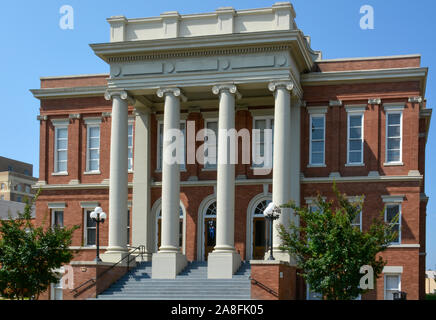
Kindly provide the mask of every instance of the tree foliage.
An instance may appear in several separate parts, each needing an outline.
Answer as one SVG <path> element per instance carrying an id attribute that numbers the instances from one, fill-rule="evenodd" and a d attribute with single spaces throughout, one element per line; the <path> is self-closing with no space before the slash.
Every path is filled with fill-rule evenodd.
<path id="1" fill-rule="evenodd" d="M 18 218 L 13 219 L 10 215 L 9 220 L 0 220 L 0 295 L 9 299 L 27 299 L 38 298 L 41 293 L 47 290 L 51 283 L 59 282 L 60 276 L 55 270 L 68 263 L 72 260 L 74 252 L 69 249 L 72 241 L 73 232 L 79 227 L 77 225 L 70 228 L 62 228 L 57 226 L 49 227 L 45 227 L 44 222 L 42 226 L 36 227 L 32 222 L 31 212 L 34 204 L 40 192 L 30 201 L 26 201 L 26 205 L 23 213 L 18 212 Z"/>
<path id="2" fill-rule="evenodd" d="M 363 205 L 361 200 L 356 203 L 349 202 L 345 195 L 341 194 L 334 183 L 333 188 L 338 203 L 334 206 L 334 201 L 325 201 L 319 194 L 315 203 L 317 210 L 311 210 L 306 207 L 298 207 L 292 202 L 282 207 L 291 207 L 300 219 L 300 224 L 291 223 L 290 229 L 286 230 L 283 225 L 279 225 L 279 232 L 282 242 L 281 249 L 287 251 L 296 258 L 298 268 L 302 270 L 301 275 L 310 286 L 311 291 L 320 293 L 324 299 L 333 300 L 343 300 L 354 299 L 367 291 L 359 287 L 361 277 L 360 268 L 365 265 L 372 266 L 374 273 L 374 280 L 379 277 L 386 263 L 380 256 L 376 257 L 378 253 L 384 251 L 391 242 L 395 239 L 396 235 L 391 225 L 384 222 L 383 211 L 378 218 L 374 220 L 366 232 L 351 224 L 356 216 L 360 214 Z"/>

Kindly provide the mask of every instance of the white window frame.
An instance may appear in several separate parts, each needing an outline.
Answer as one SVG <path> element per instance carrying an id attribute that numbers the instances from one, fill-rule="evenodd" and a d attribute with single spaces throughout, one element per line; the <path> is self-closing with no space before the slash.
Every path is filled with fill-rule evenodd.
<path id="1" fill-rule="evenodd" d="M 362 231 L 363 221 L 362 222 L 363 212 L 363 205 L 365 197 L 363 197 L 362 202 L 362 207 L 360 208 L 359 219 L 360 223 L 359 225 L 360 231 Z M 355 204 L 361 200 L 361 197 L 359 196 L 350 196 L 346 199 L 351 203 Z M 353 222 L 353 221 L 350 223 L 354 226 L 358 225 L 354 223 Z"/>
<path id="2" fill-rule="evenodd" d="M 53 124 L 55 130 L 54 139 L 54 158 L 53 175 L 68 175 L 68 137 L 69 131 L 68 133 L 69 120 L 67 119 L 61 119 L 63 120 L 57 119 L 59 120 L 52 120 L 52 124 Z M 59 150 L 58 147 L 58 133 L 60 129 L 66 129 L 67 133 L 66 144 L 67 148 L 65 149 Z M 64 171 L 60 171 L 59 169 L 58 162 L 58 152 L 60 151 L 65 151 L 67 155 L 66 164 L 66 170 Z"/>
<path id="3" fill-rule="evenodd" d="M 132 158 L 128 157 L 128 171 L 129 173 L 133 172 L 134 168 L 134 156 L 133 152 L 134 148 L 134 144 L 135 126 L 135 121 L 133 118 L 129 118 L 128 123 L 128 127 L 131 126 L 132 126 L 132 130 L 131 139 L 132 142 L 130 146 L 128 143 L 128 150 L 132 150 L 131 151 Z M 130 167 L 129 169 L 129 164 L 131 164 Z M 128 137 L 130 136 L 128 133 Z"/>
<path id="4" fill-rule="evenodd" d="M 271 123 L 274 122 L 274 115 L 263 115 L 261 116 L 253 116 L 253 120 L 252 125 L 253 130 L 256 129 L 255 126 L 256 121 L 260 120 L 264 120 L 266 121 L 265 125 L 265 129 L 272 129 L 272 143 L 271 148 L 272 154 L 271 161 L 271 165 L 273 165 L 274 147 L 274 131 Z M 254 139 L 254 135 L 252 135 L 252 147 L 253 153 L 254 155 L 257 150 L 258 145 Z M 264 165 L 266 164 L 260 165 L 256 164 L 252 161 L 252 168 L 256 168 L 269 169 L 273 167 L 268 167 Z M 265 148 L 265 140 L 264 142 L 264 150 Z M 264 151 L 264 157 L 265 155 L 265 149 Z"/>
<path id="5" fill-rule="evenodd" d="M 326 167 L 326 150 L 325 146 L 326 142 L 326 115 L 328 108 L 326 107 L 308 107 L 307 110 L 309 114 L 309 162 L 308 167 Z M 314 164 L 312 160 L 312 145 L 313 141 L 312 136 L 312 122 L 314 117 L 322 117 L 323 119 L 323 162 L 321 163 L 316 163 Z"/>
<path id="6" fill-rule="evenodd" d="M 347 114 L 347 161 L 346 166 L 364 166 L 364 113 L 367 106 L 359 106 L 361 105 L 355 106 L 351 105 L 345 107 Z M 350 149 L 350 144 L 351 140 L 350 133 L 350 116 L 361 116 L 361 136 L 360 140 L 361 144 L 361 158 L 359 162 L 350 162 L 350 152 L 352 152 Z M 354 142 L 359 139 L 353 138 Z"/>
<path id="7" fill-rule="evenodd" d="M 65 273 L 65 268 L 63 267 L 53 270 L 61 274 L 61 277 L 57 283 L 51 283 L 50 286 L 50 300 L 63 300 L 63 286 L 64 282 L 63 277 Z M 61 290 L 62 299 L 56 299 L 56 290 Z"/>
<path id="8" fill-rule="evenodd" d="M 207 124 L 212 122 L 216 122 L 217 124 L 217 130 L 215 138 L 216 139 L 215 143 L 216 157 L 216 163 L 214 164 L 210 164 L 205 162 L 203 168 L 205 170 L 217 171 L 218 157 L 218 130 L 219 132 L 218 125 L 218 118 L 207 118 L 205 119 L 204 120 L 204 129 L 207 129 Z M 206 135 L 205 133 L 204 139 L 204 143 L 205 145 L 209 143 L 206 140 Z"/>
<path id="9" fill-rule="evenodd" d="M 96 243 L 94 244 L 88 244 L 88 239 L 87 232 L 88 234 L 88 229 L 95 229 L 95 231 L 97 227 L 88 227 L 87 222 L 87 217 L 88 211 L 91 212 L 95 209 L 93 208 L 86 207 L 84 208 L 83 209 L 83 217 L 84 221 L 83 225 L 84 237 L 84 244 L 82 244 L 86 247 L 96 247 Z"/>
<path id="10" fill-rule="evenodd" d="M 400 104 L 396 103 L 398 104 L 385 104 L 384 107 L 386 120 L 385 118 L 385 161 L 384 165 L 386 166 L 393 165 L 403 165 L 402 159 L 403 143 L 403 115 L 404 105 Z M 391 114 L 399 114 L 400 116 L 400 155 L 399 160 L 395 161 L 388 161 L 388 129 L 389 125 L 388 123 L 389 115 L 393 115 Z"/>
<path id="11" fill-rule="evenodd" d="M 161 129 L 161 125 L 163 125 L 163 120 L 158 120 L 157 131 L 157 157 L 156 171 L 161 173 L 162 169 L 162 162 L 163 162 L 161 158 L 163 157 L 163 144 L 161 148 L 161 144 L 160 141 Z M 184 153 L 184 159 L 185 163 L 184 165 L 180 165 L 180 171 L 186 171 L 187 150 L 186 149 L 186 129 L 187 131 L 186 124 L 186 120 L 182 119 L 181 119 L 179 124 L 184 123 L 185 127 L 185 132 L 184 137 L 185 141 L 184 146 L 185 144 Z M 163 143 L 163 132 L 162 134 L 162 145 Z M 162 154 L 160 151 L 162 148 Z M 179 127 L 180 129 L 180 124 Z"/>
<path id="12" fill-rule="evenodd" d="M 86 172 L 84 173 L 91 174 L 100 174 L 100 161 L 101 139 L 101 119 L 84 119 L 85 123 L 87 127 L 87 135 L 86 156 Z M 98 147 L 99 154 L 98 169 L 94 170 L 90 170 L 90 137 L 89 133 L 91 128 L 98 128 L 99 132 L 99 143 Z"/>
<path id="13" fill-rule="evenodd" d="M 389 225 L 394 224 L 387 221 L 387 207 L 389 206 L 398 205 L 399 207 L 399 215 L 398 222 L 395 224 L 398 224 L 399 227 L 398 232 L 398 241 L 396 242 L 392 242 L 389 244 L 393 245 L 397 245 L 401 244 L 402 240 L 402 234 L 401 230 L 402 226 L 401 219 L 402 221 L 402 204 L 397 202 L 387 202 L 386 204 L 385 202 L 384 218 L 385 222 L 391 224 Z"/>
<path id="14" fill-rule="evenodd" d="M 55 226 L 55 222 L 56 212 L 62 212 L 62 226 L 59 227 L 62 228 L 65 226 L 64 219 L 64 208 L 52 208 L 51 211 L 51 226 L 53 227 Z"/>
<path id="15" fill-rule="evenodd" d="M 390 276 L 397 276 L 399 280 L 398 283 L 398 289 L 395 290 L 395 291 L 401 291 L 401 282 L 402 274 L 400 273 L 384 273 L 384 300 L 387 300 L 387 292 L 390 291 L 394 291 L 394 290 L 395 289 L 387 289 L 386 284 L 387 286 L 387 277 Z"/>

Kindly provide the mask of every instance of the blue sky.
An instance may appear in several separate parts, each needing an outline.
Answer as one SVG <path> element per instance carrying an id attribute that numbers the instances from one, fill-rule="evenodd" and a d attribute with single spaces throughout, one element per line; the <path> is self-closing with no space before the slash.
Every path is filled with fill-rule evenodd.
<path id="1" fill-rule="evenodd" d="M 45 76 L 108 72 L 108 66 L 92 53 L 89 43 L 109 42 L 109 26 L 105 18 L 116 15 L 124 15 L 129 18 L 157 16 L 164 11 L 178 11 L 182 14 L 210 12 L 222 6 L 232 6 L 236 9 L 244 9 L 270 6 L 275 2 L 260 0 L 206 1 L 186 0 L 182 1 L 116 0 L 62 0 L 30 1 L 1 1 L 0 37 L 3 43 L 0 53 L 0 69 L 3 73 L 0 82 L 2 88 L 0 122 L 1 135 L 0 144 L 0 155 L 34 164 L 35 175 L 38 175 L 39 157 L 39 124 L 35 117 L 39 114 L 39 101 L 33 98 L 28 89 L 40 87 L 39 76 Z M 436 28 L 436 0 L 409 1 L 403 0 L 293 0 L 293 4 L 297 14 L 296 22 L 306 35 L 311 35 L 313 49 L 322 51 L 325 59 L 348 57 L 377 56 L 420 53 L 422 57 L 422 66 L 430 67 L 426 91 L 427 105 L 430 109 L 435 102 L 436 46 L 435 36 Z M 427 268 L 436 269 L 436 237 L 432 234 L 436 227 L 436 189 L 432 183 L 436 168 L 431 159 L 436 153 L 435 126 L 431 123 L 426 158 L 426 193 L 430 198 L 427 210 Z M 360 8 L 364 5 L 370 5 L 374 8 L 375 22 L 373 30 L 363 30 L 359 28 Z M 65 4 L 74 8 L 74 30 L 64 30 L 59 27 L 60 9 Z"/>

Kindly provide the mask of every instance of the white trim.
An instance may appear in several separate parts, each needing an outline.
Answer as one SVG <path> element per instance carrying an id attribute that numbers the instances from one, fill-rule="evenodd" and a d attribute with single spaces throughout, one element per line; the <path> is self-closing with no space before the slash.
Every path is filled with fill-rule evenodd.
<path id="1" fill-rule="evenodd" d="M 100 203 L 97 201 L 82 201 L 80 202 L 80 206 L 83 210 L 84 208 L 89 209 L 94 209 L 99 206 L 100 206 Z"/>
<path id="2" fill-rule="evenodd" d="M 86 169 L 85 173 L 88 174 L 96 174 L 100 173 L 100 161 L 101 155 L 100 157 L 101 143 L 101 118 L 99 123 L 94 119 L 91 121 L 90 119 L 87 124 L 86 120 L 85 118 L 86 130 Z M 90 129 L 92 129 L 93 128 L 98 128 L 98 148 L 96 147 L 92 148 L 94 149 L 98 149 L 99 156 L 98 161 L 98 168 L 94 170 L 90 170 L 90 138 Z"/>
<path id="3" fill-rule="evenodd" d="M 345 105 L 345 109 L 347 113 L 364 113 L 366 111 L 367 107 L 367 105 L 365 104 L 358 104 L 356 105 Z"/>
<path id="4" fill-rule="evenodd" d="M 83 215 L 83 227 L 84 237 L 83 246 L 86 247 L 91 248 L 95 248 L 96 246 L 96 244 L 87 244 L 88 242 L 88 235 L 87 237 L 88 229 L 91 227 L 88 227 L 87 220 L 87 212 L 90 211 L 92 212 L 95 209 L 93 208 L 86 207 L 82 209 Z M 91 228 L 96 230 L 96 226 L 93 228 Z"/>
<path id="5" fill-rule="evenodd" d="M 87 125 L 100 125 L 102 121 L 101 117 L 91 117 L 87 118 L 84 118 L 83 120 L 86 126 Z"/>
<path id="6" fill-rule="evenodd" d="M 420 244 L 391 244 L 393 245 L 389 245 L 388 248 L 420 248 Z"/>
<path id="7" fill-rule="evenodd" d="M 385 107 L 386 114 L 385 112 L 386 117 L 385 122 L 385 161 L 384 165 L 403 165 L 402 159 L 403 143 L 403 112 L 399 109 L 390 109 L 387 112 Z M 400 145 L 399 154 L 400 152 L 399 160 L 395 161 L 388 161 L 388 129 L 389 125 L 388 123 L 389 115 L 393 115 L 391 114 L 400 114 Z"/>
<path id="8" fill-rule="evenodd" d="M 309 126 L 309 165 L 312 166 L 323 166 L 325 165 L 326 155 L 325 145 L 326 139 L 326 118 L 325 113 L 310 113 Z M 323 119 L 323 159 L 322 163 L 318 163 L 314 164 L 312 161 L 312 142 L 313 144 L 312 137 L 312 125 L 313 117 L 322 117 Z"/>
<path id="9" fill-rule="evenodd" d="M 384 293 L 384 299 L 385 301 L 387 297 L 386 292 L 387 291 L 386 288 L 386 277 L 389 276 L 398 276 L 399 278 L 399 282 L 398 289 L 396 290 L 401 291 L 401 272 L 400 274 L 396 273 L 386 273 L 388 274 L 384 274 L 384 285 L 383 289 Z"/>
<path id="10" fill-rule="evenodd" d="M 383 103 L 383 107 L 385 112 L 396 111 L 403 111 L 405 107 L 405 103 L 403 102 L 394 102 L 392 103 Z"/>
<path id="11" fill-rule="evenodd" d="M 328 111 L 328 106 L 314 106 L 312 107 L 306 107 L 307 112 L 310 114 L 318 114 L 316 115 L 326 114 Z"/>
<path id="12" fill-rule="evenodd" d="M 351 109 L 346 109 L 347 113 L 347 161 L 346 166 L 360 166 L 364 165 L 364 111 L 357 111 L 362 109 L 358 108 L 353 108 Z M 350 162 L 350 128 L 350 117 L 352 117 L 353 116 L 360 116 L 361 118 L 360 126 L 361 130 L 360 134 L 361 134 L 360 143 L 361 151 L 360 149 L 361 155 L 361 157 L 359 162 Z M 353 139 L 353 140 L 358 141 L 358 139 L 354 138 Z"/>
<path id="13" fill-rule="evenodd" d="M 68 137 L 69 133 L 68 127 L 69 123 L 67 119 L 67 121 L 63 121 L 59 120 L 59 121 L 52 120 L 53 125 L 55 130 L 54 135 L 54 148 L 53 153 L 54 151 L 53 158 L 54 162 L 53 163 L 53 170 L 52 175 L 68 175 L 68 145 L 69 141 Z M 58 133 L 60 129 L 66 129 L 66 138 L 62 138 L 66 140 L 66 149 L 59 149 L 58 151 Z M 59 150 L 66 152 L 66 170 L 62 171 L 59 170 L 58 161 L 58 154 Z"/>
<path id="14" fill-rule="evenodd" d="M 49 201 L 48 205 L 48 209 L 65 209 L 66 207 L 66 203 L 64 202 L 54 202 L 50 203 Z"/>
<path id="15" fill-rule="evenodd" d="M 382 195 L 381 197 L 383 202 L 386 203 L 402 203 L 404 201 L 405 195 Z"/>
<path id="16" fill-rule="evenodd" d="M 382 271 L 382 273 L 387 274 L 394 274 L 403 273 L 403 266 L 385 266 Z"/>
<path id="17" fill-rule="evenodd" d="M 396 242 L 391 242 L 390 245 L 401 245 L 402 237 L 402 204 L 399 202 L 389 202 L 385 204 L 384 215 L 384 221 L 389 224 L 393 224 L 387 221 L 387 207 L 390 205 L 397 205 L 399 208 L 399 213 L 398 222 L 394 224 L 397 225 L 398 223 L 398 241 Z"/>
<path id="18" fill-rule="evenodd" d="M 319 63 L 330 62 L 343 62 L 347 61 L 376 60 L 396 59 L 413 58 L 420 58 L 422 54 L 408 54 L 404 55 L 400 55 L 384 56 L 364 57 L 344 58 L 326 59 L 322 59 L 315 61 Z"/>

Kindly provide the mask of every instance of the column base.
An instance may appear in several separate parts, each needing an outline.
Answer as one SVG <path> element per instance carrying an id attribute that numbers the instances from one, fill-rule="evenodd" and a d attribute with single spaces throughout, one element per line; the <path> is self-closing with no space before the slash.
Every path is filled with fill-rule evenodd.
<path id="1" fill-rule="evenodd" d="M 231 279 L 233 275 L 239 268 L 241 264 L 241 258 L 239 254 L 234 251 L 232 252 L 225 252 L 213 251 L 208 256 L 208 279 Z"/>
<path id="2" fill-rule="evenodd" d="M 123 260 L 120 264 L 120 266 L 127 265 L 129 259 L 129 264 L 132 265 L 132 260 L 136 260 L 134 256 L 130 256 L 129 258 L 125 258 L 128 254 L 129 253 L 126 249 L 126 251 L 116 250 L 109 250 L 99 256 L 101 258 L 103 262 L 112 263 L 116 263 L 123 259 Z"/>
<path id="3" fill-rule="evenodd" d="M 152 255 L 152 279 L 175 279 L 178 274 L 187 266 L 187 260 L 186 256 L 179 252 L 159 252 Z"/>

